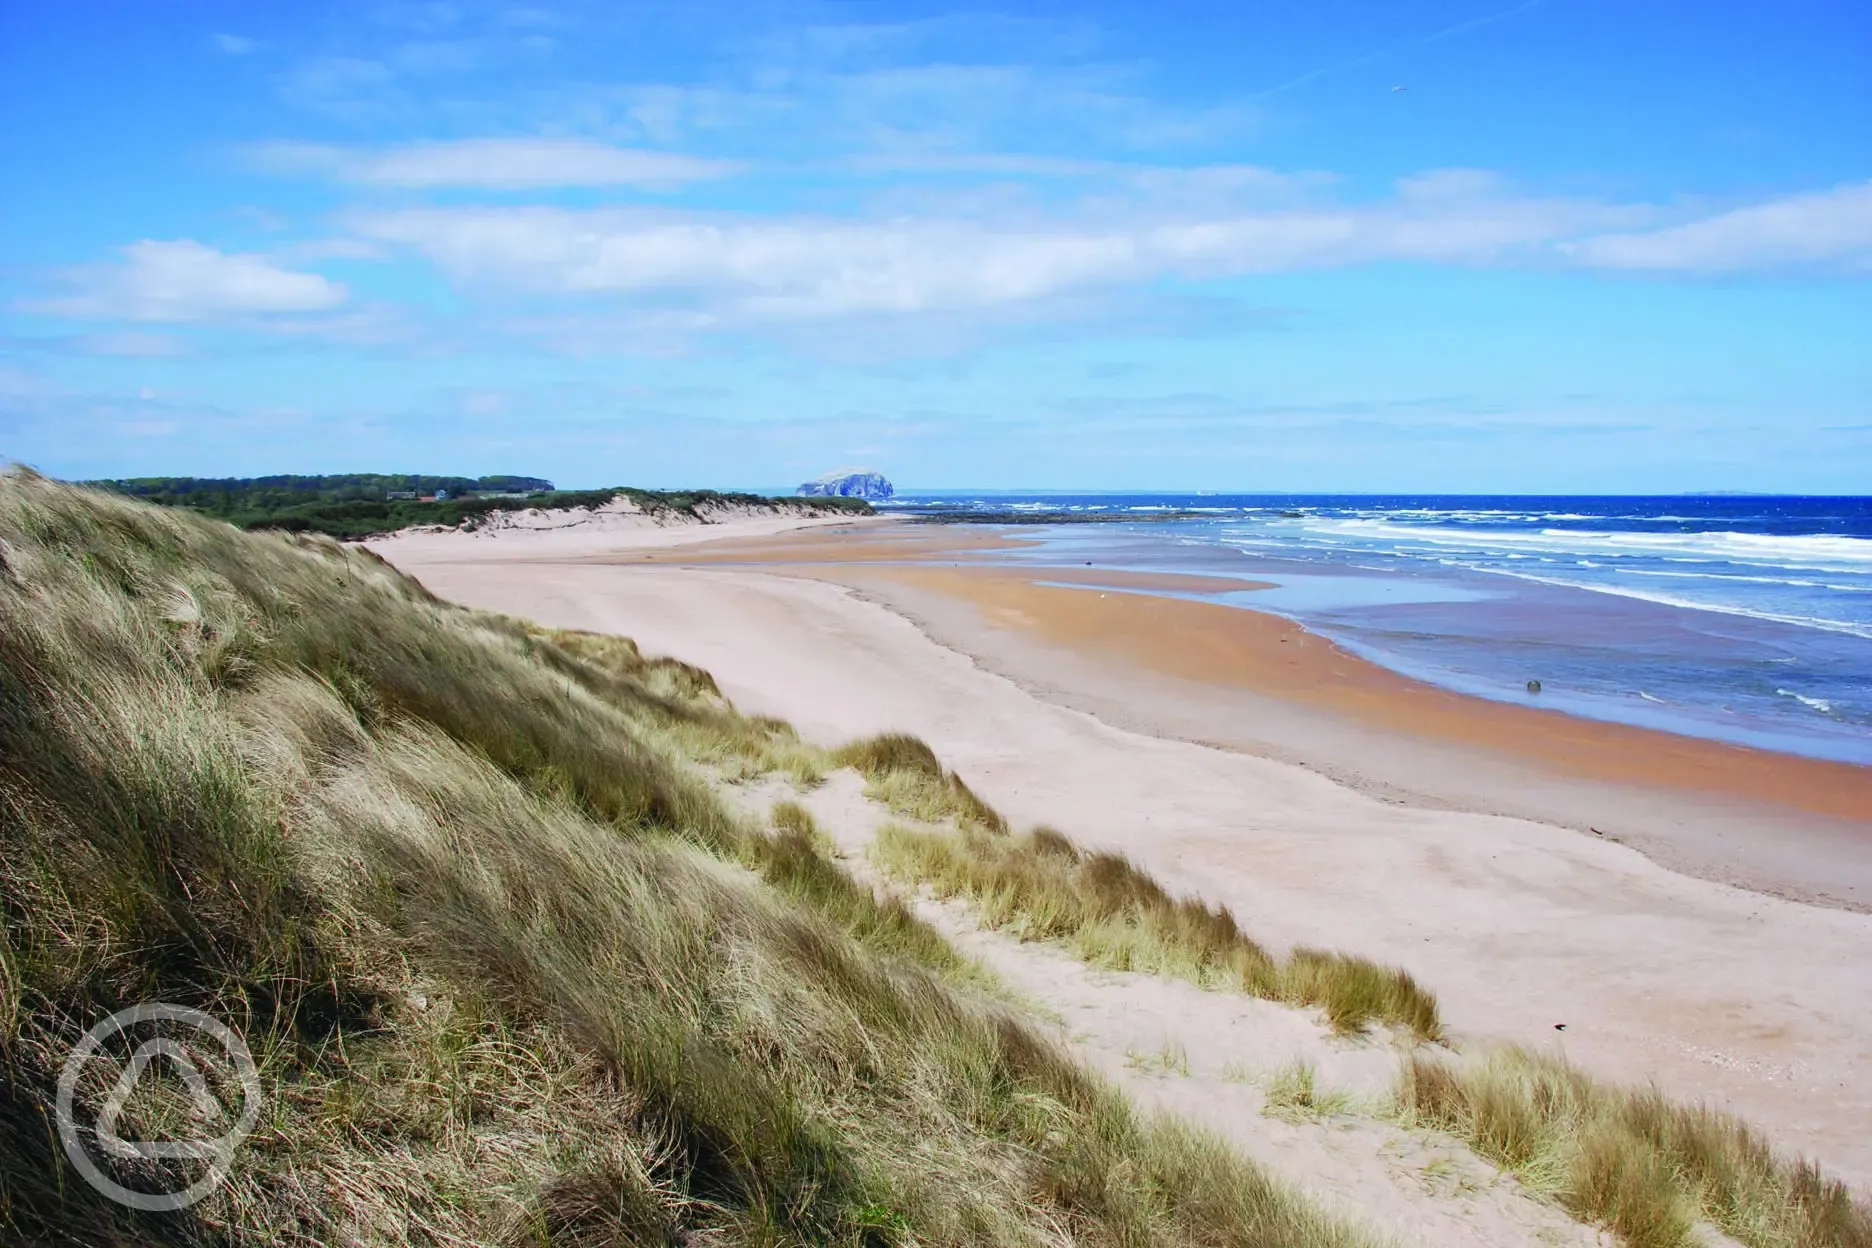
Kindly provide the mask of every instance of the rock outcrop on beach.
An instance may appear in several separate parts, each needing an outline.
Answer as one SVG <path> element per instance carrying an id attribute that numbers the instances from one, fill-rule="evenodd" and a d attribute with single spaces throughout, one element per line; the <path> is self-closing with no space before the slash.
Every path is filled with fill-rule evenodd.
<path id="1" fill-rule="evenodd" d="M 831 496 L 852 497 L 875 501 L 892 499 L 895 487 L 882 475 L 872 469 L 839 469 L 813 481 L 801 484 L 797 489 L 798 494 L 808 496 Z"/>

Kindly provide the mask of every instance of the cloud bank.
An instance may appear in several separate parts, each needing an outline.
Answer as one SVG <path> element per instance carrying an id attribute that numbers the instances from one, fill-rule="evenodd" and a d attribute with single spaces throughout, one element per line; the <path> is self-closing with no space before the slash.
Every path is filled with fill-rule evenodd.
<path id="1" fill-rule="evenodd" d="M 1872 180 L 1818 193 L 1792 196 L 1661 229 L 1614 234 L 1586 240 L 1570 247 L 1568 252 L 1583 263 L 1597 267 L 1638 270 L 1716 273 L 1831 264 L 1860 269 L 1872 268 Z"/>
<path id="2" fill-rule="evenodd" d="M 1128 200 L 1123 209 L 877 218 L 521 206 L 417 207 L 353 212 L 346 223 L 361 239 L 418 253 L 460 283 L 551 296 L 612 296 L 703 310 L 718 320 L 796 319 L 986 309 L 1105 288 L 1383 263 L 1568 268 L 1701 274 L 1818 264 L 1861 265 L 1872 248 L 1872 185 L 1789 198 L 1682 222 L 1658 206 L 1519 195 L 1481 170 L 1438 170 L 1403 179 L 1387 199 L 1365 204 L 1316 203 L 1270 210 L 1194 213 Z"/>
<path id="3" fill-rule="evenodd" d="M 63 276 L 72 293 L 30 303 L 31 309 L 65 316 L 150 322 L 201 322 L 283 314 L 325 312 L 346 302 L 346 287 L 319 274 L 284 269 L 258 254 L 228 254 L 192 240 L 142 240 L 121 248 L 122 262 L 70 270 Z"/>
<path id="4" fill-rule="evenodd" d="M 1328 202 L 1315 195 L 1329 179 L 1228 167 L 1210 179 L 1203 169 L 1113 173 L 1125 192 L 1047 208 L 994 202 L 976 212 L 849 216 L 516 204 L 355 208 L 342 213 L 340 236 L 269 256 L 224 252 L 192 240 L 144 240 L 121 248 L 121 261 L 66 271 L 69 292 L 25 305 L 55 315 L 133 321 L 229 321 L 331 311 L 348 300 L 344 285 L 301 266 L 327 259 L 422 258 L 464 288 L 584 301 L 607 298 L 691 331 L 740 325 L 872 316 L 969 313 L 1172 282 L 1203 283 L 1274 273 L 1388 263 L 1475 267 L 1525 267 L 1694 276 L 1822 268 L 1862 271 L 1872 266 L 1872 182 L 1779 199 L 1686 220 L 1660 206 L 1521 195 L 1484 170 L 1433 170 L 1397 181 L 1390 196 L 1368 203 Z M 309 145 L 272 146 L 266 156 L 274 165 L 397 187 L 513 189 L 723 176 L 716 163 L 579 142 L 491 139 L 361 150 Z M 1235 189 L 1265 202 L 1273 188 L 1285 207 L 1231 207 Z M 1212 183 L 1231 194 L 1190 196 L 1188 188 Z"/>

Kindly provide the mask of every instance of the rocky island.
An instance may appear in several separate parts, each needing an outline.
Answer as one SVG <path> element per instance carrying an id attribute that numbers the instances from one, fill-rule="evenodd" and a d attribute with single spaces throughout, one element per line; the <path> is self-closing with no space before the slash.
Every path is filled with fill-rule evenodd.
<path id="1" fill-rule="evenodd" d="M 873 470 L 852 468 L 834 471 L 797 487 L 797 494 L 805 496 L 830 496 L 859 498 L 872 501 L 887 500 L 894 497 L 894 487 L 883 475 Z"/>

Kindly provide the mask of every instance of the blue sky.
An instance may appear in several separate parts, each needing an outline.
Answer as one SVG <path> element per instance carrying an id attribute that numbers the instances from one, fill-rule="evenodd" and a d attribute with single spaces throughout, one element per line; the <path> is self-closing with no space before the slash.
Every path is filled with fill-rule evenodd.
<path id="1" fill-rule="evenodd" d="M 1587 0 L 1029 5 L 968 9 L 905 3 L 58 3 L 0 3 L 0 453 L 62 476 L 350 471 L 524 472 L 564 484 L 781 486 L 848 463 L 875 466 L 906 487 L 1617 492 L 1716 489 L 1864 492 L 1872 475 L 1872 16 L 1860 0 L 1735 4 Z"/>

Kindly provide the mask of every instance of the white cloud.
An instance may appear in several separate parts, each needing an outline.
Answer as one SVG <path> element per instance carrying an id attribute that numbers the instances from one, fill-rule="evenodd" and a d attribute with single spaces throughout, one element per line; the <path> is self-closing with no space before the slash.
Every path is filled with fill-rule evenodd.
<path id="1" fill-rule="evenodd" d="M 216 33 L 211 36 L 214 46 L 224 54 L 237 57 L 248 55 L 260 46 L 257 40 L 227 33 Z"/>
<path id="2" fill-rule="evenodd" d="M 1611 234 L 1584 240 L 1566 249 L 1573 257 L 1588 265 L 1618 269 L 1716 272 L 1839 263 L 1863 267 L 1872 264 L 1872 180 L 1827 191 L 1784 198 L 1661 229 Z"/>
<path id="3" fill-rule="evenodd" d="M 353 224 L 368 237 L 413 247 L 460 279 L 560 294 L 686 292 L 751 314 L 785 317 L 966 307 L 1035 298 L 1066 287 L 1121 277 L 1136 269 L 1136 241 L 1119 234 L 997 231 L 962 222 L 764 221 L 722 216 L 660 217 L 631 212 L 480 208 L 403 210 L 358 215 Z"/>
<path id="4" fill-rule="evenodd" d="M 1450 178 L 1431 192 L 1358 207 L 1330 205 L 1216 213 L 1096 212 L 1090 217 L 836 219 L 528 207 L 428 208 L 357 213 L 350 223 L 365 238 L 415 249 L 459 280 L 559 295 L 613 294 L 696 308 L 728 320 L 782 319 L 967 310 L 1019 304 L 1098 287 L 1176 277 L 1196 279 L 1387 260 L 1472 264 L 1539 259 L 1555 241 L 1635 223 L 1649 213 L 1582 202 L 1491 195 L 1477 178 Z"/>
<path id="5" fill-rule="evenodd" d="M 370 148 L 283 142 L 260 144 L 246 150 L 251 162 L 272 172 L 320 175 L 359 184 L 413 188 L 464 187 L 499 189 L 618 185 L 665 186 L 725 176 L 739 167 L 731 163 L 672 153 L 619 147 L 581 139 L 527 138 L 489 138 L 404 144 Z"/>
<path id="6" fill-rule="evenodd" d="M 156 322 L 235 320 L 273 314 L 322 312 L 342 305 L 348 294 L 343 286 L 321 275 L 280 268 L 263 256 L 247 253 L 225 253 L 191 240 L 143 240 L 122 248 L 123 262 L 71 270 L 64 277 L 75 289 L 71 294 L 33 302 L 30 308 L 64 316 Z"/>
<path id="7" fill-rule="evenodd" d="M 1484 170 L 1437 170 L 1402 179 L 1389 199 L 1366 203 L 1330 202 L 1323 175 L 1289 176 L 1248 168 L 1178 171 L 1143 195 L 1088 197 L 1069 207 L 989 200 L 977 210 L 845 218 L 530 206 L 435 207 L 356 212 L 348 219 L 354 234 L 373 243 L 421 254 L 459 282 L 550 297 L 610 297 L 622 307 L 691 324 L 697 332 L 739 325 L 895 315 L 966 315 L 1007 308 L 1056 320 L 1101 291 L 1144 288 L 1166 279 L 1201 282 L 1253 274 L 1390 262 L 1474 266 L 1700 269 L 1872 260 L 1872 184 L 1788 199 L 1688 222 L 1655 206 L 1526 195 Z M 1133 166 L 1111 165 L 1112 184 L 1135 188 L 1150 183 Z"/>

